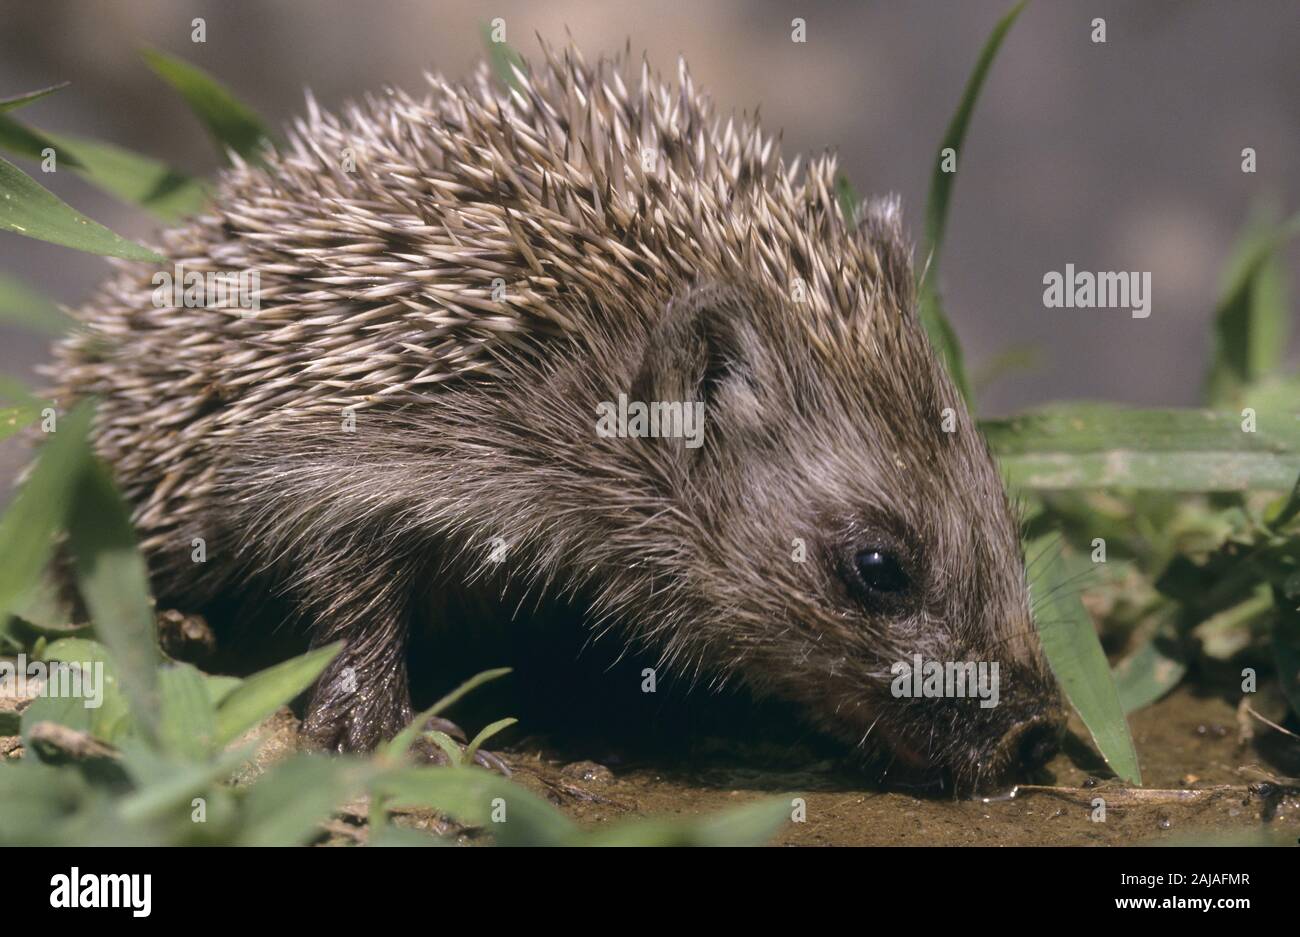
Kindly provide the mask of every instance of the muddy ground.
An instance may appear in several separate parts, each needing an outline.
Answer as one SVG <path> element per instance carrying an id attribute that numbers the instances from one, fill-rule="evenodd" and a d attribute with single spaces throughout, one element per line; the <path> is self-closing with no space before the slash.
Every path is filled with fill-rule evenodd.
<path id="1" fill-rule="evenodd" d="M 541 792 L 582 823 L 601 823 L 631 815 L 695 813 L 734 805 L 769 793 L 800 792 L 807 798 L 807 821 L 785 826 L 775 841 L 791 845 L 1099 845 L 1193 839 L 1209 841 L 1265 832 L 1293 842 L 1300 837 L 1300 793 L 1261 780 L 1296 771 L 1300 744 L 1256 722 L 1255 740 L 1241 745 L 1237 710 L 1223 699 L 1180 689 L 1131 719 L 1145 787 L 1132 790 L 1108 777 L 1103 764 L 1089 750 L 1071 745 L 1047 766 L 1046 785 L 972 800 L 874 788 L 859 776 L 827 760 L 794 770 L 781 751 L 745 753 L 724 742 L 713 758 L 675 766 L 638 764 L 612 767 L 586 762 L 566 763 L 541 748 L 526 748 L 509 754 L 517 779 Z M 1094 822 L 1092 800 L 1100 795 L 1107 803 L 1105 822 Z M 1086 730 L 1076 721 L 1071 729 L 1086 736 Z"/>
<path id="2" fill-rule="evenodd" d="M 734 738 L 694 739 L 687 758 L 609 751 L 601 758 L 573 758 L 572 745 L 563 751 L 542 739 L 528 739 L 499 751 L 512 767 L 515 780 L 544 796 L 581 824 L 603 824 L 632 817 L 690 815 L 726 808 L 776 794 L 801 794 L 807 802 L 807 822 L 785 825 L 774 841 L 781 845 L 1094 845 L 1178 843 L 1300 842 L 1300 793 L 1293 780 L 1280 784 L 1276 780 L 1300 775 L 1300 742 L 1245 716 L 1226 700 L 1183 688 L 1131 718 L 1145 786 L 1133 789 L 1113 779 L 1097 756 L 1079 741 L 1069 743 L 1031 784 L 970 798 L 882 787 L 813 745 L 749 744 Z M 365 842 L 364 803 L 350 809 L 351 822 L 335 824 L 331 843 Z M 401 823 L 460 836 L 466 844 L 482 839 L 423 812 L 410 811 Z M 267 754 L 293 745 L 293 721 L 285 716 Z M 1098 796 L 1107 802 L 1104 822 L 1093 821 Z M 1086 733 L 1076 719 L 1071 732 Z"/>

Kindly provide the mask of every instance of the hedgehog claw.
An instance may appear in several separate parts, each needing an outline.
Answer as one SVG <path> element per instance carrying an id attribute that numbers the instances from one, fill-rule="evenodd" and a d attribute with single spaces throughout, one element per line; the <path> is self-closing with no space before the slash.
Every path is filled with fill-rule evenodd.
<path id="1" fill-rule="evenodd" d="M 444 765 L 448 764 L 447 754 L 440 746 L 426 738 L 420 737 L 411 748 L 412 754 L 419 760 L 429 764 Z M 424 723 L 423 730 L 441 732 L 458 741 L 458 746 L 463 753 L 467 747 L 467 735 L 456 723 L 441 717 L 432 717 Z M 504 760 L 494 753 L 481 748 L 476 750 L 473 759 L 474 763 L 488 770 L 497 772 L 506 777 L 512 776 L 512 772 Z"/>
<path id="2" fill-rule="evenodd" d="M 424 726 L 424 730 L 434 730 L 442 732 L 463 744 L 468 742 L 467 734 L 455 723 L 447 718 L 434 716 L 428 719 Z"/>

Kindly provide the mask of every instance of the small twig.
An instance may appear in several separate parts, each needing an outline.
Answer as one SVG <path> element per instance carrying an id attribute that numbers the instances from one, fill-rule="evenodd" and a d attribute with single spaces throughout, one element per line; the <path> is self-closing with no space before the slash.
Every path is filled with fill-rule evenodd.
<path id="1" fill-rule="evenodd" d="M 118 755 L 116 749 L 94 738 L 89 734 L 49 721 L 44 721 L 33 724 L 28 735 L 29 744 L 47 756 L 60 756 L 66 759 L 79 761 L 95 759 L 114 758 Z"/>
<path id="2" fill-rule="evenodd" d="M 1072 788 L 1021 784 L 1012 789 L 1008 799 L 1014 799 L 1022 793 L 1038 793 L 1087 805 L 1100 796 L 1108 806 L 1139 806 L 1196 803 L 1227 794 L 1245 796 L 1249 793 L 1246 788 L 1232 785 L 1219 785 L 1199 789 L 1095 788 Z"/>
<path id="3" fill-rule="evenodd" d="M 1294 789 L 1300 790 L 1300 778 L 1294 778 L 1275 775 L 1261 768 L 1257 765 L 1240 766 L 1237 770 L 1239 774 L 1250 776 L 1281 788 Z"/>
<path id="4" fill-rule="evenodd" d="M 1257 712 L 1250 706 L 1246 704 L 1245 711 L 1255 718 L 1277 731 L 1282 733 L 1295 739 L 1300 740 L 1300 736 L 1295 733 L 1272 721 Z"/>

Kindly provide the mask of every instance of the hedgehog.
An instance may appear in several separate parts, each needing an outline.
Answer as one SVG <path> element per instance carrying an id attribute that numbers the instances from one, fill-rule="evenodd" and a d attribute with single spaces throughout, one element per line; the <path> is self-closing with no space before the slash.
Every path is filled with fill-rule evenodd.
<path id="1" fill-rule="evenodd" d="M 179 273 L 257 273 L 256 307 L 159 301 L 155 268 L 125 263 L 78 314 L 82 326 L 55 349 L 59 403 L 98 399 L 92 442 L 128 498 L 160 606 L 201 609 L 227 594 L 280 603 L 318 646 L 341 640 L 343 648 L 308 695 L 301 732 L 317 746 L 366 751 L 413 720 L 407 657 L 413 628 L 438 628 L 435 597 L 446 588 L 586 596 L 583 616 L 594 632 L 653 652 L 665 671 L 787 702 L 852 753 L 974 786 L 1043 764 L 1063 733 L 1063 707 L 1034 630 L 1018 522 L 987 446 L 919 324 L 911 256 L 896 197 L 840 206 L 834 153 L 787 161 L 754 112 L 722 120 L 681 61 L 673 81 L 624 52 L 589 63 L 575 48 L 542 46 L 540 56 L 499 83 L 485 64 L 465 83 L 430 75 L 420 97 L 393 88 L 330 114 L 310 97 L 282 147 L 225 169 L 206 212 L 158 236 L 158 249 Z M 994 702 L 958 692 L 910 693 L 908 669 L 921 662 L 993 664 Z M 680 417 L 701 414 L 692 437 Z"/>

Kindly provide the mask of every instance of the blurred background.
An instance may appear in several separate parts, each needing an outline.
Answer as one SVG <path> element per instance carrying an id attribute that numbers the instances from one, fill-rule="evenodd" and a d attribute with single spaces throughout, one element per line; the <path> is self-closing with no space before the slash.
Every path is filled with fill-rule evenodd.
<path id="1" fill-rule="evenodd" d="M 1009 35 L 986 83 L 963 149 L 944 253 L 941 288 L 973 373 L 1010 347 L 1036 348 L 1034 368 L 1012 372 L 979 391 L 979 410 L 992 415 L 1053 399 L 1086 397 L 1153 405 L 1195 404 L 1210 351 L 1209 325 L 1225 262 L 1251 209 L 1268 199 L 1288 214 L 1300 207 L 1300 6 L 1295 0 L 1088 2 L 1031 3 Z M 425 69 L 463 77 L 483 55 L 481 24 L 504 17 L 510 43 L 527 58 L 535 54 L 535 32 L 558 44 L 568 31 L 589 57 L 630 44 L 668 74 L 681 53 L 722 114 L 760 106 L 768 129 L 783 128 L 786 153 L 837 148 L 843 170 L 861 195 L 899 193 L 913 237 L 919 237 L 935 151 L 989 30 L 1011 6 L 1010 0 L 785 3 L 769 2 L 431 2 L 427 0 L 280 0 L 119 0 L 111 3 L 2 1 L 0 12 L 0 98 L 71 80 L 73 86 L 22 111 L 22 117 L 42 129 L 98 137 L 162 159 L 187 172 L 206 175 L 218 165 L 210 142 L 181 99 L 140 63 L 138 49 L 155 46 L 207 69 L 274 126 L 299 113 L 307 86 L 327 108 L 389 84 L 419 89 Z M 0 269 L 69 305 L 86 301 L 108 265 L 98 257 L 0 232 Z M 1068 263 L 1088 271 L 1150 271 L 1153 313 L 1142 321 L 1119 309 L 1044 309 L 1042 277 Z M 155 223 L 142 211 L 116 203 L 69 172 L 34 175 L 80 211 L 130 238 L 148 240 Z M 46 356 L 44 339 L 1 331 L 0 371 L 25 375 Z M 1244 146 L 1257 151 L 1257 173 L 1240 171 Z M 206 19 L 206 44 L 190 42 L 194 17 Z M 807 43 L 791 42 L 791 19 L 807 22 Z M 1092 19 L 1105 18 L 1107 43 L 1091 42 Z M 1293 243 L 1285 257 L 1294 272 L 1300 251 Z"/>

